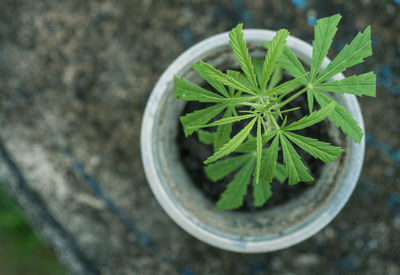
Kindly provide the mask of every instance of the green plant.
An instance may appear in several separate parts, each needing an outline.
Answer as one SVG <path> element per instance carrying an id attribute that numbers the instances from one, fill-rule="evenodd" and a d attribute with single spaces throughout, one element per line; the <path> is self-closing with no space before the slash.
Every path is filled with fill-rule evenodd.
<path id="1" fill-rule="evenodd" d="M 215 104 L 211 106 L 183 115 L 180 119 L 186 137 L 197 131 L 200 141 L 214 146 L 214 153 L 204 161 L 206 174 L 212 181 L 217 181 L 237 171 L 233 178 L 217 203 L 219 209 L 233 209 L 241 206 L 249 185 L 253 177 L 253 194 L 255 207 L 262 206 L 272 194 L 270 184 L 275 177 L 282 182 L 288 177 L 288 185 L 314 181 L 292 143 L 296 145 L 313 156 L 325 162 L 332 162 L 342 153 L 343 149 L 315 139 L 294 133 L 320 122 L 327 118 L 358 144 L 361 140 L 364 133 L 352 117 L 340 104 L 324 93 L 327 92 L 353 94 L 359 96 L 365 95 L 374 97 L 376 89 L 376 75 L 372 72 L 353 76 L 337 81 L 328 81 L 334 76 L 359 63 L 372 54 L 370 31 L 370 26 L 355 37 L 351 43 L 345 46 L 326 68 L 320 70 L 323 61 L 331 45 L 341 16 L 337 14 L 330 17 L 319 19 L 315 27 L 315 35 L 310 72 L 306 70 L 291 49 L 285 45 L 289 32 L 284 29 L 279 30 L 271 41 L 263 45 L 268 49 L 264 60 L 250 58 L 243 36 L 241 23 L 229 32 L 230 44 L 242 71 L 229 70 L 225 73 L 202 61 L 192 66 L 194 70 L 213 87 L 214 91 L 210 91 L 175 76 L 174 81 L 176 98 L 188 101 L 195 101 Z M 287 104 L 306 92 L 309 115 L 295 122 L 287 123 L 287 115 L 301 107 L 287 108 Z M 239 121 L 246 122 L 246 126 L 232 136 L 232 124 Z M 280 83 L 283 73 L 294 77 L 290 81 Z M 278 162 L 278 154 L 282 150 L 284 166 Z M 215 132 L 201 130 L 207 127 L 218 127 Z M 314 98 L 320 107 L 315 111 Z"/>

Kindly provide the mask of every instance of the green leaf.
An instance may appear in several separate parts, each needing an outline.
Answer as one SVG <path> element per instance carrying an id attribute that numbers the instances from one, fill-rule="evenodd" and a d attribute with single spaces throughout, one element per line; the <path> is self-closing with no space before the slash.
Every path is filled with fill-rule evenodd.
<path id="1" fill-rule="evenodd" d="M 246 139 L 254 125 L 257 119 L 258 118 L 255 118 L 237 134 L 228 142 L 222 146 L 222 147 L 206 160 L 205 159 L 204 164 L 212 163 L 213 162 L 231 153 Z"/>
<path id="2" fill-rule="evenodd" d="M 211 79 L 203 69 L 202 67 L 197 64 L 193 64 L 192 66 L 195 71 L 197 71 L 200 76 L 205 80 L 215 89 L 220 92 L 223 96 L 228 97 L 229 97 L 229 95 L 224 86 L 224 85 Z"/>
<path id="3" fill-rule="evenodd" d="M 210 145 L 215 143 L 214 142 L 216 134 L 217 133 L 203 130 L 199 130 L 198 133 L 198 140 L 204 144 Z"/>
<path id="4" fill-rule="evenodd" d="M 278 62 L 278 64 L 275 65 L 275 68 L 270 80 L 269 84 L 268 85 L 268 90 L 270 90 L 277 86 L 282 79 L 282 75 L 283 76 L 281 67 Z"/>
<path id="5" fill-rule="evenodd" d="M 276 63 L 279 59 L 285 45 L 287 37 L 289 36 L 289 32 L 285 29 L 282 29 L 277 32 L 272 40 L 263 64 L 262 79 L 260 87 L 260 91 L 264 91 L 274 69 Z"/>
<path id="6" fill-rule="evenodd" d="M 350 77 L 345 78 L 341 80 L 331 81 L 315 85 L 315 87 L 325 91 L 333 92 L 355 94 L 353 95 L 361 96 L 365 95 L 368 96 L 375 97 L 376 93 L 376 76 L 373 72 L 369 72 L 364 74 L 358 75 L 354 75 Z"/>
<path id="7" fill-rule="evenodd" d="M 267 182 L 269 183 L 272 182 L 272 181 L 275 176 L 275 171 L 277 162 L 279 146 L 279 135 L 276 135 L 270 146 L 265 152 L 262 163 L 261 164 L 263 170 L 262 171 L 261 178 Z"/>
<path id="8" fill-rule="evenodd" d="M 333 146 L 328 143 L 319 141 L 319 140 L 299 135 L 289 132 L 284 132 L 285 136 L 289 138 L 293 142 L 305 151 L 309 153 L 314 157 L 319 159 L 325 162 L 330 162 L 335 160 L 343 151 L 343 149 L 339 147 Z"/>
<path id="9" fill-rule="evenodd" d="M 228 106 L 221 104 L 220 104 L 203 109 L 194 111 L 194 112 L 186 114 L 185 115 L 180 117 L 180 120 L 182 124 L 184 131 L 186 137 L 190 136 L 192 133 L 199 129 L 200 129 L 201 126 L 205 124 L 220 113 L 221 112 Z M 197 127 L 192 127 L 195 126 Z"/>
<path id="10" fill-rule="evenodd" d="M 337 26 L 341 18 L 341 15 L 337 14 L 332 16 L 323 18 L 318 20 L 314 28 L 314 32 L 315 38 L 313 41 L 313 48 L 311 65 L 310 74 L 310 80 L 313 81 L 319 70 L 323 61 L 327 54 L 337 30 Z"/>
<path id="11" fill-rule="evenodd" d="M 236 148 L 234 152 L 240 153 L 253 152 L 256 150 L 256 146 L 257 142 L 255 138 L 249 135 L 249 137 L 247 141 Z M 267 134 L 262 135 L 262 145 L 266 144 L 269 141 L 277 134 L 277 131 L 276 130 L 272 130 L 268 132 L 267 133 Z"/>
<path id="12" fill-rule="evenodd" d="M 255 180 L 256 184 L 258 184 L 260 175 L 261 157 L 262 155 L 262 144 L 261 125 L 261 119 L 262 118 L 258 117 L 257 122 L 257 134 L 256 139 L 257 143 L 256 150 L 256 167 Z"/>
<path id="13" fill-rule="evenodd" d="M 300 80 L 302 77 L 294 79 L 293 79 L 289 81 L 285 82 L 280 85 L 273 88 L 274 89 L 267 90 L 262 93 L 262 96 L 272 95 L 274 94 L 279 95 L 287 93 L 293 91 L 298 88 L 302 85 L 300 81 Z"/>
<path id="14" fill-rule="evenodd" d="M 336 102 L 332 102 L 322 107 L 320 110 L 312 112 L 310 115 L 304 117 L 297 121 L 292 123 L 284 128 L 285 130 L 290 131 L 303 129 L 311 126 L 322 121 L 323 120 L 331 114 L 335 108 Z"/>
<path id="15" fill-rule="evenodd" d="M 369 56 L 372 54 L 371 39 L 371 31 L 369 25 L 362 33 L 358 33 L 357 35 L 350 44 L 351 45 L 346 44 L 339 54 L 335 57 L 333 61 L 329 63 L 327 67 L 319 74 L 315 82 L 315 83 L 319 83 L 330 78 L 339 73 L 350 67 L 362 62 L 364 58 Z"/>
<path id="16" fill-rule="evenodd" d="M 287 173 L 286 168 L 283 164 L 277 163 L 276 165 L 275 176 L 277 180 L 281 183 L 285 182 L 288 176 Z"/>
<path id="17" fill-rule="evenodd" d="M 261 179 L 260 180 L 258 184 L 254 181 L 253 182 L 253 190 L 254 206 L 256 207 L 260 207 L 265 204 L 265 203 L 272 195 L 271 187 L 270 183 L 267 182 Z"/>
<path id="18" fill-rule="evenodd" d="M 229 157 L 223 160 L 216 161 L 216 162 L 208 165 L 204 167 L 206 175 L 209 179 L 215 182 L 227 176 L 231 173 L 236 170 L 246 162 L 250 160 L 252 156 L 248 154 L 244 154 L 234 157 Z"/>
<path id="19" fill-rule="evenodd" d="M 257 79 L 259 85 L 261 85 L 262 76 L 263 66 L 264 60 L 260 58 L 252 58 L 252 62 L 254 66 L 255 72 Z"/>
<path id="20" fill-rule="evenodd" d="M 254 164 L 254 161 L 248 161 L 235 175 L 232 181 L 228 185 L 226 190 L 222 193 L 221 197 L 217 203 L 217 207 L 221 210 L 225 210 L 234 209 L 240 207 L 243 203 L 244 197 L 247 192 L 247 188 L 250 182 Z"/>
<path id="21" fill-rule="evenodd" d="M 307 100 L 309 109 L 309 113 L 311 114 L 313 110 L 313 104 L 314 100 L 313 89 L 309 88 L 307 88 Z"/>
<path id="22" fill-rule="evenodd" d="M 175 98 L 180 99 L 187 101 L 211 102 L 221 102 L 224 98 L 219 95 L 205 89 L 201 88 L 201 87 L 191 83 L 182 78 L 183 79 L 177 78 L 179 77 L 174 76 L 175 96 Z"/>
<path id="23" fill-rule="evenodd" d="M 289 181 L 289 185 L 294 185 L 301 181 L 304 182 L 309 182 L 314 180 L 312 176 L 308 172 L 306 167 L 301 160 L 300 156 L 297 153 L 293 147 L 284 135 L 280 134 L 280 138 L 283 154 L 284 163 L 285 163 L 288 174 Z"/>
<path id="24" fill-rule="evenodd" d="M 247 46 L 246 48 L 246 43 L 243 38 L 243 34 L 242 30 L 243 24 L 241 23 L 229 32 L 229 36 L 230 40 L 229 41 L 235 56 L 240 65 L 242 70 L 252 85 L 255 90 L 258 90 L 258 86 L 257 82 L 256 77 L 250 56 L 249 57 Z"/>
<path id="25" fill-rule="evenodd" d="M 211 127 L 229 124 L 231 124 L 234 122 L 235 122 L 247 119 L 252 118 L 256 115 L 254 114 L 251 114 L 247 115 L 238 116 L 230 117 L 226 117 L 216 121 L 209 124 L 204 125 L 193 125 L 188 127 L 188 130 L 193 129 L 198 129 L 207 127 Z"/>
<path id="26" fill-rule="evenodd" d="M 228 123 L 228 124 L 218 126 L 215 138 L 214 147 L 214 151 L 216 151 L 223 145 L 227 142 L 229 141 L 231 132 L 232 130 L 232 123 Z M 228 108 L 225 113 L 224 116 L 224 118 L 228 118 L 232 116 L 232 113 L 230 109 Z"/>
<path id="27" fill-rule="evenodd" d="M 232 77 L 233 79 L 238 80 L 240 73 L 240 72 L 232 70 L 227 70 L 226 72 L 228 76 Z M 235 89 L 231 87 L 229 87 L 229 90 L 230 96 L 234 96 L 235 92 Z"/>
<path id="28" fill-rule="evenodd" d="M 323 107 L 333 102 L 335 103 L 335 108 L 332 113 L 327 117 L 335 126 L 339 128 L 357 143 L 360 143 L 363 135 L 363 132 L 351 115 L 341 106 L 332 99 L 328 97 L 328 96 L 317 90 L 315 90 L 314 95 L 318 103 Z"/>
<path id="29" fill-rule="evenodd" d="M 201 60 L 198 64 L 207 75 L 213 80 L 221 83 L 236 90 L 245 92 L 249 94 L 256 95 L 256 92 L 255 92 L 239 82 L 239 81 L 232 77 L 223 73 L 212 66 L 202 61 Z"/>

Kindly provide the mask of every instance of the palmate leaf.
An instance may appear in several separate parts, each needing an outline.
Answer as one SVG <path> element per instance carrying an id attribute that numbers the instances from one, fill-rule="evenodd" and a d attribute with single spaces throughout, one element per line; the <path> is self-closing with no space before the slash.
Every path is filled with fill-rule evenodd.
<path id="1" fill-rule="evenodd" d="M 358 33 L 357 35 L 350 44 L 346 44 L 339 54 L 328 65 L 317 77 L 315 83 L 319 83 L 325 80 L 329 79 L 335 75 L 342 72 L 348 68 L 353 66 L 364 61 L 363 59 L 371 55 L 372 55 L 371 36 L 371 31 L 369 25 L 362 33 Z"/>
<path id="2" fill-rule="evenodd" d="M 256 142 L 257 140 L 256 147 L 256 166 L 255 179 L 255 183 L 258 184 L 260 175 L 260 171 L 262 152 L 262 143 L 261 124 L 261 119 L 262 118 L 258 117 L 257 122 L 257 131 Z"/>
<path id="3" fill-rule="evenodd" d="M 234 152 L 238 153 L 255 152 L 257 143 L 256 138 L 255 138 L 250 135 L 249 134 L 248 140 L 239 146 L 234 150 Z M 267 143 L 269 141 L 277 134 L 277 130 L 272 130 L 268 132 L 263 134 L 262 137 L 262 143 L 263 145 Z"/>
<path id="4" fill-rule="evenodd" d="M 278 62 L 278 64 L 275 65 L 275 68 L 268 85 L 268 89 L 266 90 L 270 90 L 276 87 L 282 79 L 283 76 L 281 67 Z"/>
<path id="5" fill-rule="evenodd" d="M 331 102 L 331 103 L 324 105 L 320 110 L 312 112 L 310 115 L 304 117 L 299 120 L 288 125 L 283 128 L 285 130 L 290 131 L 303 129 L 311 126 L 315 124 L 320 122 L 326 118 L 334 111 L 336 103 L 335 102 Z"/>
<path id="6" fill-rule="evenodd" d="M 229 36 L 230 40 L 229 41 L 235 56 L 240 65 L 242 70 L 252 85 L 253 89 L 258 90 L 258 86 L 257 82 L 256 77 L 250 56 L 249 57 L 247 46 L 246 48 L 246 43 L 243 38 L 243 34 L 242 30 L 243 24 L 241 23 L 229 32 Z"/>
<path id="7" fill-rule="evenodd" d="M 225 144 L 217 151 L 211 156 L 204 161 L 204 164 L 208 164 L 213 162 L 231 153 L 246 139 L 254 125 L 257 119 L 258 118 L 254 118 L 247 125 L 228 142 Z"/>
<path id="8" fill-rule="evenodd" d="M 251 89 L 247 87 L 234 78 L 218 70 L 211 65 L 202 61 L 198 62 L 198 66 L 200 66 L 204 73 L 205 73 L 214 81 L 219 82 L 223 84 L 236 90 L 245 92 L 249 94 L 256 95 L 256 92 L 255 92 Z"/>
<path id="9" fill-rule="evenodd" d="M 243 203 L 244 197 L 247 192 L 247 188 L 250 182 L 252 173 L 254 168 L 254 161 L 248 161 L 235 175 L 232 181 L 228 185 L 226 190 L 222 193 L 221 197 L 217 203 L 217 207 L 221 210 L 225 210 L 234 209 L 240 207 Z"/>
<path id="10" fill-rule="evenodd" d="M 253 182 L 253 191 L 254 205 L 255 207 L 259 207 L 263 206 L 268 199 L 272 196 L 271 186 L 269 182 L 263 181 L 265 180 L 260 179 L 260 180 L 257 184 L 254 179 Z"/>
<path id="11" fill-rule="evenodd" d="M 227 123 L 229 124 L 226 124 L 218 126 L 217 131 L 215 136 L 214 147 L 214 151 L 216 151 L 223 145 L 227 142 L 229 141 L 231 132 L 232 130 L 232 123 Z M 232 112 L 230 108 L 228 108 L 225 112 L 223 119 L 224 118 L 228 118 L 232 116 Z"/>
<path id="12" fill-rule="evenodd" d="M 241 72 L 231 70 L 227 70 L 227 72 L 226 72 L 228 76 L 232 77 L 233 79 L 238 80 L 240 73 Z M 235 94 L 235 89 L 231 87 L 227 87 L 229 88 L 229 92 L 230 96 L 234 96 Z"/>
<path id="13" fill-rule="evenodd" d="M 253 156 L 249 154 L 241 154 L 243 155 L 232 157 L 230 157 L 223 160 L 220 160 L 206 166 L 205 167 L 205 172 L 209 179 L 210 179 L 215 182 L 227 176 L 231 173 L 236 170 L 246 162 L 250 160 Z"/>
<path id="14" fill-rule="evenodd" d="M 227 108 L 227 105 L 221 104 L 219 105 L 212 106 L 204 109 L 198 110 L 180 117 L 180 120 L 186 137 L 190 136 L 192 133 L 199 129 L 200 129 L 201 126 L 205 124 L 220 113 L 226 108 Z"/>
<path id="15" fill-rule="evenodd" d="M 200 76 L 209 83 L 212 87 L 218 91 L 225 97 L 229 97 L 229 95 L 226 89 L 223 84 L 219 83 L 220 82 L 215 81 L 209 77 L 207 73 L 202 69 L 202 67 L 197 64 L 193 64 L 192 66 L 195 71 L 197 71 Z"/>
<path id="16" fill-rule="evenodd" d="M 215 143 L 214 142 L 216 134 L 217 133 L 203 130 L 199 130 L 198 133 L 198 140 L 204 144 L 210 145 Z"/>
<path id="17" fill-rule="evenodd" d="M 289 181 L 289 185 L 294 185 L 301 181 L 304 182 L 309 182 L 314 180 L 312 176 L 308 172 L 306 167 L 302 162 L 300 157 L 296 151 L 284 135 L 280 133 L 280 139 L 282 148 L 283 156 L 284 161 L 288 175 Z"/>
<path id="18" fill-rule="evenodd" d="M 276 135 L 270 146 L 265 152 L 261 165 L 262 169 L 261 178 L 265 181 L 269 183 L 271 183 L 274 177 L 275 177 L 275 173 L 278 155 L 279 145 L 279 135 Z"/>
<path id="19" fill-rule="evenodd" d="M 337 26 L 341 18 L 342 17 L 338 14 L 317 20 L 317 22 L 314 28 L 314 32 L 315 38 L 313 41 L 313 48 L 311 65 L 310 74 L 310 81 L 312 82 L 319 71 L 322 63 L 327 54 L 337 30 Z"/>
<path id="20" fill-rule="evenodd" d="M 197 125 L 192 125 L 187 127 L 188 130 L 193 129 L 198 129 L 207 127 L 211 127 L 223 125 L 231 124 L 234 122 L 235 122 L 247 119 L 252 118 L 256 115 L 254 114 L 248 114 L 250 115 L 245 115 L 230 117 L 225 117 L 221 119 L 216 121 L 209 124 Z"/>
<path id="21" fill-rule="evenodd" d="M 260 86 L 260 91 L 263 91 L 265 89 L 277 62 L 282 52 L 286 42 L 286 38 L 289 36 L 289 32 L 285 29 L 282 29 L 277 32 L 272 40 L 266 56 L 264 61 L 262 73 L 262 78 Z"/>
<path id="22" fill-rule="evenodd" d="M 368 96 L 375 97 L 376 93 L 376 76 L 373 72 L 369 72 L 364 74 L 359 75 L 355 75 L 345 78 L 341 80 L 331 81 L 315 85 L 315 87 L 325 91 L 333 92 L 355 94 L 353 95 L 361 96 L 365 95 Z"/>
<path id="23" fill-rule="evenodd" d="M 334 110 L 332 112 L 328 117 L 328 118 L 334 125 L 342 130 L 346 134 L 356 142 L 360 143 L 363 136 L 363 132 L 351 115 L 341 106 L 332 99 L 318 90 L 314 90 L 314 94 L 315 98 L 319 104 L 323 107 L 333 102 L 334 102 L 335 106 Z"/>
<path id="24" fill-rule="evenodd" d="M 223 102 L 223 97 L 189 82 L 185 79 L 174 76 L 175 98 L 180 99 L 187 101 L 212 102 L 211 103 Z"/>
<path id="25" fill-rule="evenodd" d="M 288 138 L 294 143 L 305 151 L 309 153 L 314 157 L 319 159 L 325 162 L 330 162 L 335 160 L 343 151 L 343 149 L 339 147 L 333 146 L 328 143 L 317 140 L 312 138 L 306 137 L 289 132 L 284 132 L 284 135 Z"/>
<path id="26" fill-rule="evenodd" d="M 276 94 L 277 95 L 288 94 L 286 93 L 291 92 L 295 90 L 301 86 L 302 85 L 300 79 L 301 79 L 308 74 L 307 73 L 297 78 L 293 79 L 289 81 L 283 83 L 269 90 L 264 91 L 261 95 L 264 96 Z"/>

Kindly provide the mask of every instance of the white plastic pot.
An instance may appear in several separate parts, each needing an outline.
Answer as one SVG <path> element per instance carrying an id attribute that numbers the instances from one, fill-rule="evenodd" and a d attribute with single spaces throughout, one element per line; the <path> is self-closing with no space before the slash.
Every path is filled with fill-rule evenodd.
<path id="1" fill-rule="evenodd" d="M 365 143 L 364 138 L 359 145 L 340 133 L 332 126 L 331 137 L 336 138 L 346 151 L 335 162 L 324 164 L 320 177 L 313 186 L 297 198 L 275 207 L 250 213 L 235 211 L 221 211 L 197 189 L 180 162 L 177 140 L 179 117 L 185 105 L 185 101 L 173 99 L 173 76 L 185 77 L 189 81 L 199 84 L 203 81 L 191 67 L 192 64 L 202 60 L 222 69 L 238 66 L 232 53 L 229 43 L 228 33 L 223 33 L 205 40 L 190 48 L 175 60 L 162 75 L 153 90 L 144 113 L 141 132 L 141 152 L 146 175 L 151 188 L 156 198 L 167 213 L 176 223 L 193 236 L 211 245 L 227 250 L 246 253 L 264 252 L 282 249 L 298 243 L 312 236 L 328 224 L 340 211 L 348 200 L 357 182 L 363 162 Z M 275 31 L 251 29 L 243 32 L 252 56 L 261 56 L 266 53 L 261 43 L 272 40 Z M 287 44 L 304 63 L 309 65 L 312 57 L 312 46 L 305 42 L 294 37 L 288 37 Z M 336 98 L 352 115 L 363 130 L 364 125 L 359 105 L 355 96 L 337 94 Z M 341 73 L 332 78 L 336 80 L 344 78 Z M 324 68 L 330 61 L 327 57 L 322 64 Z"/>

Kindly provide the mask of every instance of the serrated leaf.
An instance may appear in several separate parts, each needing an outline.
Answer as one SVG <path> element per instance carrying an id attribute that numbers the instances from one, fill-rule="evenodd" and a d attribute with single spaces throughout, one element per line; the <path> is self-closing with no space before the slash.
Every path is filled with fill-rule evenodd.
<path id="1" fill-rule="evenodd" d="M 250 56 L 249 57 L 247 46 L 246 48 L 246 43 L 243 38 L 243 34 L 242 30 L 243 24 L 241 23 L 229 32 L 229 41 L 232 48 L 234 54 L 237 60 L 240 65 L 242 70 L 252 85 L 255 90 L 258 90 L 258 86 L 257 82 L 256 77 Z"/>
<path id="2" fill-rule="evenodd" d="M 250 182 L 252 173 L 254 166 L 254 161 L 248 161 L 235 175 L 232 181 L 228 185 L 226 190 L 222 193 L 221 197 L 217 203 L 217 207 L 221 210 L 225 210 L 234 209 L 240 207 L 243 203 L 244 197 L 247 192 L 247 188 Z"/>
<path id="3" fill-rule="evenodd" d="M 213 80 L 217 82 L 219 82 L 229 87 L 236 89 L 236 90 L 245 92 L 249 94 L 256 95 L 256 92 L 255 92 L 249 88 L 242 84 L 237 80 L 230 76 L 218 70 L 209 64 L 201 61 L 197 65 L 201 66 L 203 71 Z"/>
<path id="4" fill-rule="evenodd" d="M 232 123 L 228 123 L 228 124 L 218 126 L 215 138 L 214 147 L 214 151 L 216 151 L 223 145 L 227 142 L 229 141 L 231 132 L 232 130 Z M 224 118 L 228 118 L 232 116 L 232 113 L 229 107 L 225 112 L 223 119 Z"/>
<path id="5" fill-rule="evenodd" d="M 267 182 L 269 183 L 272 182 L 273 178 L 275 177 L 275 173 L 278 155 L 279 145 L 279 135 L 276 135 L 270 146 L 265 152 L 261 166 L 263 170 L 262 171 L 261 178 Z"/>
<path id="6" fill-rule="evenodd" d="M 280 133 L 280 139 L 282 148 L 284 163 L 285 163 L 288 174 L 289 181 L 289 185 L 293 185 L 301 181 L 304 182 L 309 182 L 314 180 L 312 176 L 308 172 L 306 167 L 302 161 L 300 157 L 293 147 L 284 135 Z"/>
<path id="7" fill-rule="evenodd" d="M 376 93 L 376 76 L 373 72 L 369 72 L 364 74 L 358 75 L 354 75 L 350 77 L 345 78 L 341 80 L 331 81 L 323 83 L 317 84 L 315 87 L 325 91 L 333 92 L 355 94 L 353 95 L 361 96 L 365 95 L 368 96 L 375 97 Z"/>
<path id="8" fill-rule="evenodd" d="M 337 30 L 337 26 L 341 18 L 341 15 L 337 14 L 332 16 L 319 19 L 314 27 L 314 32 L 315 38 L 313 41 L 313 48 L 311 64 L 310 75 L 310 80 L 313 81 L 319 70 L 323 61 L 327 54 Z"/>
<path id="9" fill-rule="evenodd" d="M 313 89 L 309 88 L 307 88 L 307 99 L 309 111 L 310 115 L 311 114 L 313 110 L 313 104 L 314 100 Z"/>
<path id="10" fill-rule="evenodd" d="M 317 140 L 312 138 L 306 137 L 289 132 L 284 132 L 285 136 L 287 137 L 294 143 L 305 151 L 309 153 L 314 157 L 319 159 L 325 162 L 330 162 L 335 160 L 343 151 L 343 149 L 339 147 L 333 146 L 328 143 Z"/>
<path id="11" fill-rule="evenodd" d="M 208 165 L 204 167 L 206 175 L 209 179 L 215 182 L 227 176 L 231 173 L 236 170 L 246 162 L 249 161 L 252 156 L 248 154 L 245 154 L 233 157 L 229 157 L 223 160 L 216 161 L 216 162 Z"/>
<path id="12" fill-rule="evenodd" d="M 254 118 L 254 119 L 250 121 L 248 125 L 246 126 L 230 140 L 230 141 L 225 144 L 217 151 L 211 156 L 204 161 L 204 165 L 205 164 L 211 163 L 231 153 L 246 139 L 254 125 L 257 119 L 258 118 Z"/>
<path id="13" fill-rule="evenodd" d="M 211 102 L 221 102 L 224 98 L 219 95 L 214 93 L 189 82 L 183 78 L 181 79 L 175 76 L 174 75 L 175 98 L 180 99 L 187 101 Z"/>
<path id="14" fill-rule="evenodd" d="M 329 79 L 335 75 L 342 72 L 348 68 L 353 66 L 364 61 L 362 60 L 372 54 L 371 39 L 371 33 L 369 25 L 362 33 L 358 33 L 357 35 L 350 44 L 346 44 L 339 54 L 335 57 L 333 61 L 329 63 L 327 67 L 319 74 L 314 83 L 319 83 L 325 80 Z"/>
<path id="15" fill-rule="evenodd" d="M 216 133 L 214 132 L 207 131 L 203 130 L 199 130 L 198 133 L 198 137 L 199 141 L 205 144 L 209 145 L 214 144 L 215 137 Z"/>
<path id="16" fill-rule="evenodd" d="M 192 66 L 195 71 L 197 71 L 200 76 L 205 80 L 215 89 L 220 92 L 223 96 L 228 97 L 229 97 L 229 95 L 224 86 L 224 85 L 211 79 L 203 69 L 202 67 L 197 64 L 193 64 Z"/>
<path id="17" fill-rule="evenodd" d="M 287 173 L 286 168 L 283 164 L 279 163 L 277 163 L 276 166 L 275 174 L 275 178 L 281 183 L 285 182 L 288 176 Z"/>
<path id="18" fill-rule="evenodd" d="M 289 92 L 293 91 L 300 87 L 302 85 L 300 79 L 302 79 L 307 73 L 306 74 L 301 76 L 298 78 L 293 79 L 283 83 L 278 86 L 277 86 L 272 89 L 264 91 L 261 95 L 263 96 L 274 95 L 272 94 L 280 95 L 285 94 Z"/>
<path id="19" fill-rule="evenodd" d="M 253 190 L 254 206 L 256 207 L 260 207 L 265 204 L 265 203 L 272 195 L 272 193 L 270 183 L 267 182 L 261 179 L 260 180 L 258 184 L 254 181 L 253 182 Z"/>
<path id="20" fill-rule="evenodd" d="M 332 99 L 328 97 L 328 96 L 317 90 L 315 90 L 314 93 L 315 98 L 319 104 L 323 107 L 333 102 L 335 103 L 335 108 L 332 112 L 328 117 L 328 118 L 334 125 L 342 130 L 346 134 L 356 142 L 360 144 L 363 134 L 362 129 L 358 125 L 351 115 L 341 106 Z"/>
<path id="21" fill-rule="evenodd" d="M 255 73 L 256 75 L 258 84 L 261 85 L 262 75 L 263 66 L 264 60 L 260 58 L 252 58 L 252 62 L 254 66 Z"/>
<path id="22" fill-rule="evenodd" d="M 184 130 L 185 136 L 187 137 L 197 130 L 200 129 L 201 125 L 205 124 L 220 113 L 221 112 L 228 106 L 221 104 L 219 105 L 212 106 L 204 109 L 193 111 L 195 112 L 185 114 L 185 115 L 180 117 L 180 120 Z M 191 126 L 196 126 L 194 125 L 198 125 L 198 127 L 193 127 Z"/>
<path id="23" fill-rule="evenodd" d="M 335 102 L 330 102 L 332 103 L 327 104 L 320 109 L 320 110 L 312 112 L 310 115 L 304 117 L 297 121 L 292 123 L 284 128 L 285 130 L 290 131 L 303 129 L 311 126 L 315 124 L 320 122 L 326 118 L 332 113 L 335 108 Z"/>
<path id="24" fill-rule="evenodd" d="M 277 86 L 282 79 L 282 75 L 283 76 L 281 67 L 278 62 L 278 64 L 275 65 L 275 68 L 268 85 L 268 90 L 270 90 Z"/>
<path id="25" fill-rule="evenodd" d="M 238 78 L 240 74 L 240 72 L 232 70 L 227 70 L 226 72 L 228 76 L 232 77 L 233 79 L 238 80 Z M 234 96 L 235 92 L 235 89 L 231 87 L 227 87 L 229 88 L 229 94 L 232 96 Z"/>
<path id="26" fill-rule="evenodd" d="M 248 140 L 236 148 L 234 152 L 240 153 L 253 152 L 256 150 L 256 146 L 257 142 L 255 138 L 250 136 L 249 136 Z M 262 135 L 262 143 L 263 145 L 267 143 L 269 141 L 276 135 L 277 131 L 276 130 L 272 130 L 268 132 L 267 133 L 267 134 Z"/>
<path id="27" fill-rule="evenodd" d="M 262 144 L 261 125 L 261 119 L 262 118 L 258 117 L 257 122 L 257 127 L 256 146 L 256 165 L 255 180 L 256 184 L 258 184 L 260 175 L 261 157 L 262 155 L 262 148 L 263 144 Z"/>
<path id="28" fill-rule="evenodd" d="M 289 36 L 289 32 L 285 29 L 282 29 L 277 32 L 272 40 L 263 64 L 262 79 L 260 87 L 260 91 L 264 91 L 277 62 L 279 59 L 285 45 L 287 37 Z"/>
<path id="29" fill-rule="evenodd" d="M 226 117 L 218 120 L 209 124 L 197 125 L 193 125 L 188 127 L 188 130 L 194 128 L 194 129 L 198 129 L 207 127 L 211 127 L 229 124 L 231 124 L 234 122 L 235 122 L 247 119 L 252 118 L 256 115 L 254 114 L 248 114 L 250 115 L 245 115 L 230 117 Z"/>

